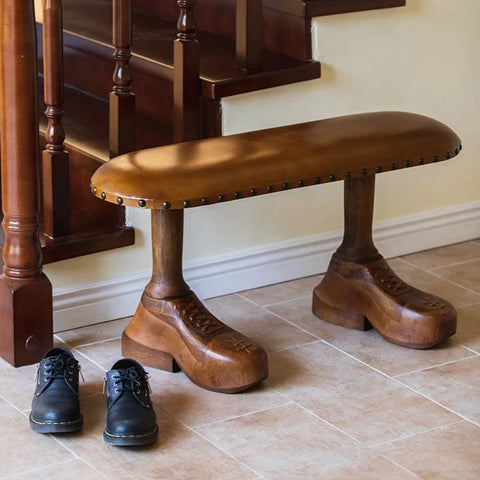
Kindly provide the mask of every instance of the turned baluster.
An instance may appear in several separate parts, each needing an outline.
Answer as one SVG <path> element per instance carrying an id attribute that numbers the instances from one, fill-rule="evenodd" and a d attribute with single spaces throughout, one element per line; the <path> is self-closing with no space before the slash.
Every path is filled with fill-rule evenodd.
<path id="1" fill-rule="evenodd" d="M 1 0 L 0 5 L 0 111 L 2 190 L 4 218 L 2 223 L 5 234 L 3 253 L 4 266 L 0 281 L 0 356 L 15 366 L 36 362 L 52 344 L 52 288 L 48 279 L 42 272 L 42 258 L 39 238 L 40 222 L 40 185 L 36 53 L 36 38 L 33 0 Z"/>
<path id="2" fill-rule="evenodd" d="M 43 230 L 45 234 L 52 238 L 70 235 L 70 200 L 69 157 L 64 148 L 65 135 L 62 123 L 63 109 L 63 49 L 62 26 L 62 0 L 45 0 L 43 10 L 44 77 L 44 94 L 46 107 L 45 114 L 47 118 L 46 143 L 45 149 L 42 154 L 43 193 Z"/>
<path id="3" fill-rule="evenodd" d="M 135 126 L 135 113 L 136 107 L 135 96 L 132 91 L 132 77 L 129 62 L 131 56 L 132 34 L 132 0 L 113 0 L 113 38 L 115 65 L 113 77 L 113 90 L 110 94 L 109 121 L 110 135 L 110 158 L 135 150 L 136 133 Z"/>
<path id="4" fill-rule="evenodd" d="M 263 28 L 262 0 L 236 0 L 236 54 L 238 66 L 248 73 L 257 72 L 261 69 L 262 60 Z"/>
<path id="5" fill-rule="evenodd" d="M 199 113 L 200 97 L 199 62 L 199 46 L 196 36 L 196 26 L 193 11 L 197 0 L 176 0 L 181 12 L 177 24 L 177 37 L 174 43 L 174 143 L 199 139 L 199 127 L 200 117 Z"/>

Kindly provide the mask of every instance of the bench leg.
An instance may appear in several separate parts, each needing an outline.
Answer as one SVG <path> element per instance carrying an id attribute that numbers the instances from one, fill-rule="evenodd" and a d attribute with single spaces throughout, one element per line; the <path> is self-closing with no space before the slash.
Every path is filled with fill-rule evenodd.
<path id="1" fill-rule="evenodd" d="M 263 348 L 221 322 L 208 311 L 184 281 L 182 269 L 183 231 L 183 210 L 152 210 L 153 269 L 152 279 L 146 287 L 134 317 L 122 335 L 122 352 L 124 356 L 134 358 L 146 365 L 170 371 L 182 370 L 194 383 L 206 389 L 226 393 L 235 393 L 249 388 L 265 379 L 268 374 L 267 356 Z"/>
<path id="2" fill-rule="evenodd" d="M 333 256 L 326 274 L 313 293 L 313 313 L 320 318 L 331 323 L 354 329 L 365 330 L 374 327 L 386 340 L 399 345 L 420 349 L 428 348 L 446 341 L 456 330 L 456 312 L 453 306 L 445 300 L 416 289 L 403 281 L 394 273 L 375 247 L 372 238 L 372 228 L 375 175 L 345 180 L 345 228 L 343 242 Z"/>

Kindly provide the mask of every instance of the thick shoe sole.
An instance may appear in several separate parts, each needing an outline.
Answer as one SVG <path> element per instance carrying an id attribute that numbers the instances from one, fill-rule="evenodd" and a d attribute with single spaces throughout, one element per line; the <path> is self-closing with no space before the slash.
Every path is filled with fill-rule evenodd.
<path id="1" fill-rule="evenodd" d="M 317 317 L 330 323 L 352 329 L 363 330 L 375 328 L 382 337 L 391 343 L 415 349 L 427 349 L 442 343 L 456 332 L 456 312 L 453 306 L 444 300 L 409 286 L 394 274 L 383 259 L 364 265 L 342 262 L 334 257 L 326 274 L 318 286 L 314 289 L 312 310 Z"/>
<path id="2" fill-rule="evenodd" d="M 115 446 L 136 446 L 147 445 L 155 442 L 157 438 L 158 434 L 158 428 L 156 425 L 154 430 L 151 432 L 143 434 L 119 435 L 114 434 L 110 433 L 106 430 L 104 431 L 103 436 L 105 443 Z"/>
<path id="3" fill-rule="evenodd" d="M 58 422 L 41 422 L 34 419 L 30 414 L 29 421 L 30 425 L 32 429 L 37 432 L 46 434 L 53 433 L 66 433 L 79 431 L 82 427 L 83 423 L 83 419 L 81 415 L 77 420 Z"/>

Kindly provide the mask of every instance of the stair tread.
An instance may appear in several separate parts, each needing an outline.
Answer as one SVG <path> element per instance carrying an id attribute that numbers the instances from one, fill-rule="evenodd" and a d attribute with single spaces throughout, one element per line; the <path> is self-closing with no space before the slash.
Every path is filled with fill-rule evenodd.
<path id="1" fill-rule="evenodd" d="M 103 161 L 109 161 L 109 124 L 108 120 L 109 112 L 108 102 L 65 85 L 64 94 L 64 115 L 62 121 L 66 136 L 65 142 L 68 147 L 73 147 Z M 173 134 L 171 125 L 160 122 L 137 112 L 136 119 L 137 148 L 140 149 L 163 145 L 172 143 Z M 44 133 L 46 129 L 46 119 L 45 115 L 40 115 L 40 130 Z"/>
<path id="2" fill-rule="evenodd" d="M 198 30 L 197 35 L 200 46 L 200 73 L 204 95 L 211 98 L 218 98 L 281 85 L 303 80 L 318 78 L 320 74 L 319 62 L 310 60 L 300 60 L 270 51 L 264 51 L 262 71 L 255 73 L 246 73 L 236 65 L 234 40 Z M 134 18 L 132 53 L 134 64 L 151 63 L 147 68 L 151 71 L 153 65 L 159 75 L 172 78 L 173 72 L 173 52 L 172 43 L 176 36 L 176 22 L 170 22 L 136 12 Z M 99 47 L 108 47 L 111 56 L 111 37 L 112 9 L 110 0 L 64 0 L 64 31 L 81 41 L 87 40 L 97 43 Z"/>

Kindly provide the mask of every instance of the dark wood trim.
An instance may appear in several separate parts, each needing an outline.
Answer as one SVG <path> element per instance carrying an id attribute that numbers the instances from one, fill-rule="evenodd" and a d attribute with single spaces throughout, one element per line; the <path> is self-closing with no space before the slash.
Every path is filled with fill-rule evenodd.
<path id="1" fill-rule="evenodd" d="M 294 15 L 308 17 L 321 16 L 369 10 L 406 6 L 406 0 L 263 0 L 263 5 L 269 9 L 276 10 Z"/>

